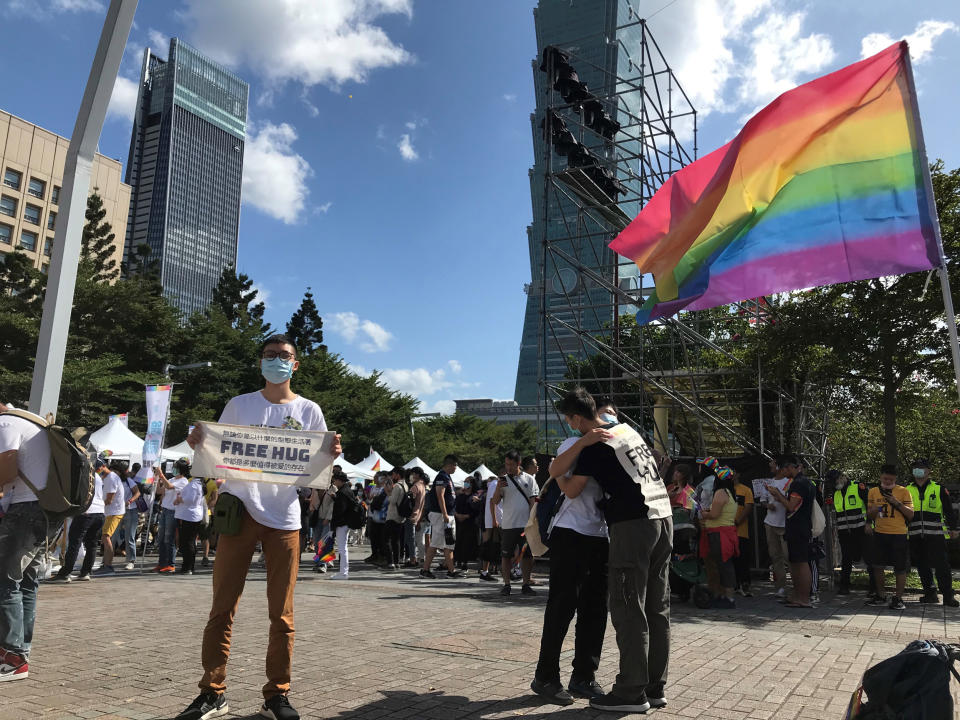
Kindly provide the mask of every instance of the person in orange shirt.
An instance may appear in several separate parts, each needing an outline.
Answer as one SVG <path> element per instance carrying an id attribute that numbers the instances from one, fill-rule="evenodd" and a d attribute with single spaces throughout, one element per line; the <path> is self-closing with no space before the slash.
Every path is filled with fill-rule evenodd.
<path id="1" fill-rule="evenodd" d="M 753 513 L 754 497 L 752 489 L 740 481 L 740 473 L 734 468 L 734 496 L 738 507 L 735 522 L 739 545 L 739 554 L 734 560 L 737 585 L 736 590 L 738 594 L 744 597 L 752 597 L 750 571 L 750 519 Z"/>
<path id="2" fill-rule="evenodd" d="M 885 603 L 884 590 L 884 570 L 888 565 L 893 567 L 896 579 L 896 594 L 890 599 L 889 608 L 902 611 L 905 607 L 902 599 L 904 590 L 909 553 L 907 530 L 914 513 L 912 498 L 908 490 L 897 484 L 896 467 L 890 463 L 880 467 L 880 485 L 869 489 L 867 507 L 867 520 L 873 523 L 874 577 L 877 595 L 869 604 L 875 606 L 881 606 Z"/>

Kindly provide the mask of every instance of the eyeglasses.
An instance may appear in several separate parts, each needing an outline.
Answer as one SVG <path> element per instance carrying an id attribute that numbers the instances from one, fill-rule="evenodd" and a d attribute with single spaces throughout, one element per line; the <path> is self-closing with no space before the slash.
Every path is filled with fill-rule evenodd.
<path id="1" fill-rule="evenodd" d="M 265 351 L 262 355 L 262 359 L 272 360 L 278 358 L 284 361 L 288 361 L 295 358 L 295 354 L 290 352 L 284 351 L 279 352 L 275 351 Z"/>

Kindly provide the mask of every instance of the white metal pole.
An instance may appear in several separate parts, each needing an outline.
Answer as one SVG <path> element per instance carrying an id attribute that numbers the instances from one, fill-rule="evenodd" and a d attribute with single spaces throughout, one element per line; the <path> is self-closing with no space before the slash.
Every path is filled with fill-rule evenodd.
<path id="1" fill-rule="evenodd" d="M 947 326 L 958 394 L 960 399 L 960 345 L 958 338 L 957 326 L 947 268 L 947 260 L 943 245 L 939 221 L 929 169 L 929 165 L 919 112 L 916 88 L 908 48 L 905 47 L 905 66 L 919 154 L 921 162 L 929 213 L 931 218 L 939 256 L 938 272 L 940 276 Z M 902 43 L 906 47 L 906 40 Z"/>
<path id="2" fill-rule="evenodd" d="M 30 411 L 42 416 L 57 412 L 75 286 L 92 164 L 122 57 L 137 5 L 137 0 L 111 0 L 66 156 L 60 210 L 45 297 L 29 404 Z"/>

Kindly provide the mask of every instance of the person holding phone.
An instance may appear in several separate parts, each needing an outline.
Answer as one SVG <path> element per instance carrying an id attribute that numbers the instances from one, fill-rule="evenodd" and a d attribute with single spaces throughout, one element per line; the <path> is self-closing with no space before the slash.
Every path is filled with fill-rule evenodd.
<path id="1" fill-rule="evenodd" d="M 896 579 L 896 593 L 889 602 L 889 609 L 904 610 L 903 598 L 909 554 L 907 535 L 908 527 L 914 516 L 914 509 L 911 494 L 906 488 L 897 484 L 896 466 L 884 463 L 880 469 L 880 485 L 870 489 L 868 495 L 867 519 L 874 525 L 873 551 L 875 556 L 873 566 L 877 596 L 867 604 L 880 607 L 885 603 L 884 588 L 884 569 L 889 566 L 893 567 Z"/>

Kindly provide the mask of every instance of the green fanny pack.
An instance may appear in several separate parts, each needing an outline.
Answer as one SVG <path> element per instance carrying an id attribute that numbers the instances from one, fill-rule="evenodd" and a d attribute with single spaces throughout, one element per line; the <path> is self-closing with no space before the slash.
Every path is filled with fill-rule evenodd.
<path id="1" fill-rule="evenodd" d="M 217 499 L 213 513 L 213 530 L 221 535 L 237 535 L 241 531 L 244 508 L 243 502 L 237 497 L 228 493 L 222 493 Z"/>

